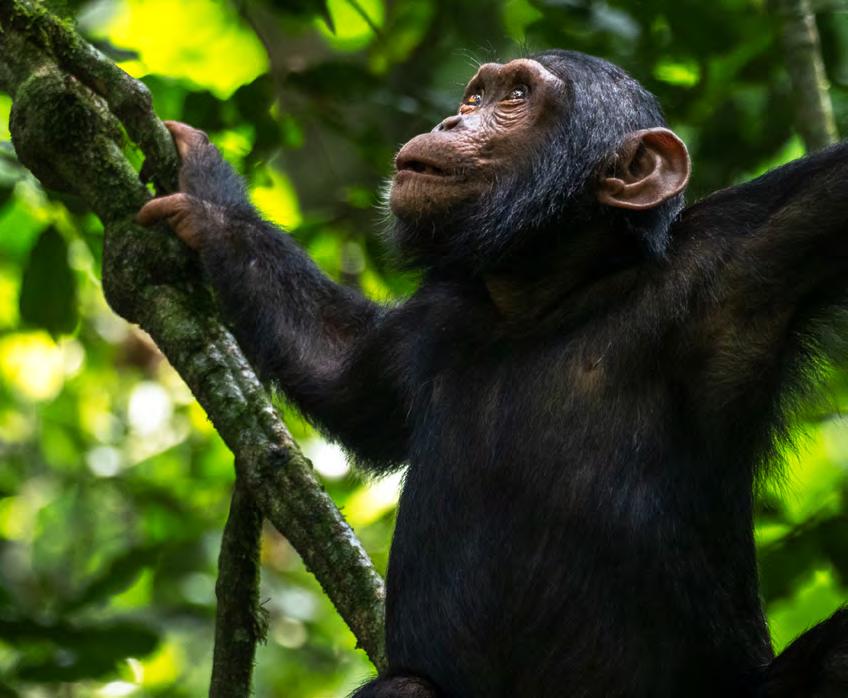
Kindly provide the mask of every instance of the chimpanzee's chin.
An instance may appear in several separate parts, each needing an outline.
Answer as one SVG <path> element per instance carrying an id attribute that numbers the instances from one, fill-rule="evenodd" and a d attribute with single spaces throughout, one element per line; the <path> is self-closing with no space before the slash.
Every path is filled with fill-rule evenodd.
<path id="1" fill-rule="evenodd" d="M 395 215 L 389 230 L 387 242 L 395 262 L 403 268 L 426 268 L 434 265 L 439 255 L 437 237 L 440 233 L 440 227 L 437 221 L 420 217 L 412 219 Z"/>

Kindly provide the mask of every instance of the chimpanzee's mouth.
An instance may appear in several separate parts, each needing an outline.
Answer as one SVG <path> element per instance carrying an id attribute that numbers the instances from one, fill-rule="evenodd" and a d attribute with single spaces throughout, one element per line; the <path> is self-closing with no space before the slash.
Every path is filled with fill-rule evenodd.
<path id="1" fill-rule="evenodd" d="M 428 175 L 436 177 L 444 177 L 451 174 L 446 170 L 431 163 L 416 159 L 406 158 L 398 158 L 396 162 L 396 168 L 398 173 L 405 172 Z"/>

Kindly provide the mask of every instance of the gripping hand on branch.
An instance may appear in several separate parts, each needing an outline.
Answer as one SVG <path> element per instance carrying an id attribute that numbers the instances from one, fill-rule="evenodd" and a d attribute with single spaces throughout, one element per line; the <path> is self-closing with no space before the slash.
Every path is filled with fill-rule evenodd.
<path id="1" fill-rule="evenodd" d="M 171 133 L 181 159 L 179 175 L 179 192 L 153 199 L 143 206 L 136 217 L 139 223 L 148 226 L 160 221 L 166 221 L 178 236 L 192 249 L 200 250 L 205 238 L 225 228 L 229 216 L 235 211 L 252 211 L 246 195 L 243 181 L 223 158 L 204 132 L 180 122 L 166 120 L 165 125 Z"/>

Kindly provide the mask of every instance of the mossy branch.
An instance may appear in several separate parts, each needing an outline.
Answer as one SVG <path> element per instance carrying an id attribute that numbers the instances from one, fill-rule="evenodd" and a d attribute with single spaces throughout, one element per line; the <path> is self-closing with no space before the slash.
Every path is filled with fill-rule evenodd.
<path id="1" fill-rule="evenodd" d="M 211 683 L 209 692 L 210 698 L 242 698 L 251 694 L 251 683 L 256 644 L 265 640 L 267 629 L 267 612 L 260 605 L 258 590 L 260 566 L 259 562 L 262 524 L 262 516 L 245 485 L 237 478 L 232 498 L 229 516 L 223 535 L 219 559 L 219 571 L 216 587 L 217 608 L 216 619 L 216 632 Z"/>
<path id="2" fill-rule="evenodd" d="M 169 135 L 153 112 L 147 88 L 124 73 L 34 0 L 0 0 L 0 87 L 14 98 L 10 128 L 18 157 L 46 186 L 71 191 L 81 196 L 104 223 L 104 292 L 115 311 L 144 328 L 184 379 L 236 457 L 239 481 L 243 483 L 259 511 L 294 545 L 378 669 L 384 665 L 383 615 L 384 585 L 360 543 L 314 475 L 311 465 L 299 450 L 231 334 L 222 326 L 206 288 L 200 282 L 196 261 L 166 229 L 149 230 L 134 224 L 134 215 L 150 195 L 124 156 L 121 125 L 152 161 L 158 180 L 165 190 L 175 181 L 177 159 Z"/>

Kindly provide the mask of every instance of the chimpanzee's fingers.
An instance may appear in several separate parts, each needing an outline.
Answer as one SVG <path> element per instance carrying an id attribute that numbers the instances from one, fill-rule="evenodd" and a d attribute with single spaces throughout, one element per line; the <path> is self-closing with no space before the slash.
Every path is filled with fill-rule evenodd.
<path id="1" fill-rule="evenodd" d="M 159 221 L 168 219 L 173 216 L 186 213 L 193 204 L 192 197 L 189 195 L 181 192 L 171 195 L 155 198 L 147 202 L 140 210 L 136 216 L 136 222 L 144 226 L 148 226 Z"/>
<path id="2" fill-rule="evenodd" d="M 208 136 L 202 131 L 194 128 L 182 122 L 167 120 L 163 122 L 170 132 L 173 138 L 180 157 L 184 160 L 191 150 L 209 144 Z"/>
<path id="3" fill-rule="evenodd" d="M 204 132 L 178 121 L 165 121 L 164 123 L 172 135 L 182 161 L 178 181 L 180 191 L 190 194 L 195 200 L 224 207 L 246 203 L 243 184 L 240 178 L 223 158 Z"/>

